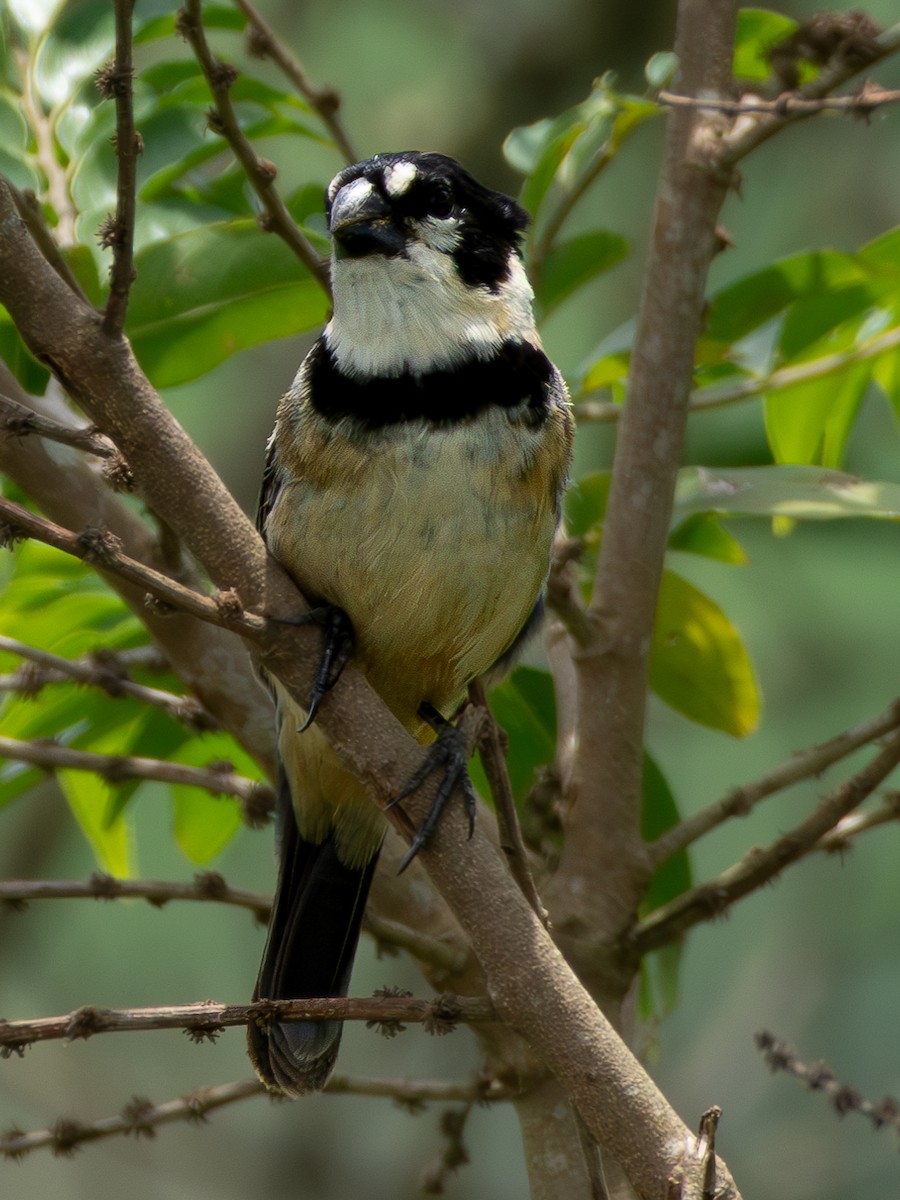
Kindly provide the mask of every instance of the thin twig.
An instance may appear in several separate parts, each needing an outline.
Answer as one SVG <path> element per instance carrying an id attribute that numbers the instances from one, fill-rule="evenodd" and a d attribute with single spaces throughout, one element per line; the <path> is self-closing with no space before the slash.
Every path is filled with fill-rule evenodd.
<path id="1" fill-rule="evenodd" d="M 501 731 L 489 707 L 483 687 L 478 681 L 470 685 L 470 696 L 483 713 L 483 722 L 478 747 L 482 764 L 494 804 L 501 845 L 512 873 L 529 904 L 545 927 L 549 927 L 549 916 L 539 896 L 529 864 L 508 772 Z"/>
<path id="2" fill-rule="evenodd" d="M 856 1089 L 839 1081 L 832 1070 L 823 1063 L 809 1064 L 800 1060 L 786 1043 L 775 1038 L 770 1032 L 760 1032 L 755 1038 L 757 1046 L 763 1054 L 768 1065 L 773 1072 L 785 1071 L 803 1082 L 810 1091 L 818 1091 L 826 1095 L 840 1117 L 852 1111 L 868 1118 L 876 1130 L 888 1126 L 900 1135 L 900 1100 L 888 1095 L 876 1104 L 862 1096 Z"/>
<path id="3" fill-rule="evenodd" d="M 98 85 L 105 98 L 114 98 L 116 110 L 117 207 L 114 219 L 105 223 L 101 233 L 101 244 L 112 249 L 113 261 L 110 274 L 110 290 L 103 319 L 103 329 L 108 335 L 119 336 L 123 330 L 134 272 L 133 259 L 135 223 L 137 160 L 142 150 L 142 141 L 135 128 L 133 102 L 132 0 L 114 0 L 116 45 L 114 63 L 98 75 Z"/>
<path id="4" fill-rule="evenodd" d="M 231 629 L 245 637 L 252 638 L 262 635 L 267 625 L 265 619 L 243 609 L 235 593 L 217 593 L 216 598 L 206 596 L 182 585 L 165 575 L 121 553 L 117 538 L 105 531 L 90 528 L 78 535 L 30 512 L 22 506 L 0 497 L 0 540 L 22 536 L 33 538 L 102 569 L 116 574 L 134 585 L 144 588 L 152 597 L 181 611 L 223 628 Z"/>
<path id="5" fill-rule="evenodd" d="M 858 92 L 851 95 L 808 98 L 793 92 L 786 92 L 776 98 L 768 100 L 755 96 L 745 97 L 739 100 L 690 97 L 666 91 L 660 91 L 657 98 L 659 104 L 666 107 L 686 107 L 709 111 L 723 112 L 733 116 L 762 113 L 783 116 L 795 114 L 810 115 L 825 111 L 858 112 L 866 113 L 880 106 L 900 101 L 900 90 L 887 90 L 870 81 L 866 81 Z"/>
<path id="6" fill-rule="evenodd" d="M 852 847 L 857 837 L 864 832 L 900 820 L 900 793 L 892 792 L 885 795 L 881 804 L 877 807 L 861 813 L 852 813 L 838 822 L 836 826 L 820 839 L 814 848 L 826 853 L 841 854 Z"/>
<path id="7" fill-rule="evenodd" d="M 17 1160 L 38 1149 L 49 1149 L 56 1155 L 69 1155 L 83 1143 L 118 1135 L 153 1138 L 158 1126 L 181 1120 L 203 1123 L 211 1111 L 252 1098 L 270 1095 L 257 1079 L 246 1079 L 195 1091 L 187 1096 L 156 1105 L 141 1097 L 133 1097 L 118 1115 L 86 1123 L 63 1117 L 51 1127 L 27 1132 L 10 1130 L 0 1137 L 0 1158 Z M 325 1094 L 391 1098 L 414 1113 L 429 1102 L 492 1103 L 511 1099 L 512 1092 L 496 1080 L 468 1082 L 398 1078 L 360 1077 L 338 1074 L 331 1077 L 323 1090 Z"/>
<path id="8" fill-rule="evenodd" d="M 728 383 L 697 389 L 692 394 L 689 406 L 690 412 L 700 412 L 719 408 L 749 399 L 764 393 L 768 394 L 799 384 L 834 374 L 852 365 L 880 356 L 900 346 L 900 326 L 871 338 L 858 347 L 818 357 L 809 361 L 777 369 L 764 376 L 755 376 Z M 617 421 L 622 413 L 622 405 L 610 402 L 593 401 L 586 392 L 584 399 L 577 399 L 573 409 L 578 422 L 599 423 Z"/>
<path id="9" fill-rule="evenodd" d="M 49 772 L 71 769 L 96 773 L 111 784 L 130 779 L 153 780 L 172 784 L 197 787 L 216 795 L 232 796 L 240 801 L 247 821 L 254 825 L 264 820 L 274 809 L 274 794 L 268 785 L 236 775 L 229 763 L 201 768 L 175 762 L 132 756 L 113 756 L 78 750 L 47 741 L 24 741 L 0 736 L 0 757 L 31 764 Z"/>
<path id="10" fill-rule="evenodd" d="M 816 78 L 794 92 L 795 102 L 819 100 L 829 94 L 865 69 L 897 52 L 900 47 L 900 22 L 873 38 L 868 54 L 863 62 L 858 58 L 847 59 L 839 53 L 834 56 L 833 60 L 824 66 Z M 746 114 L 738 119 L 723 140 L 719 157 L 723 166 L 733 166 L 758 146 L 789 124 L 809 117 L 812 113 L 795 107 L 793 111 Z"/>
<path id="11" fill-rule="evenodd" d="M 732 790 L 725 797 L 690 817 L 664 834 L 649 846 L 650 859 L 655 868 L 731 818 L 748 815 L 760 801 L 805 779 L 821 775 L 826 769 L 865 745 L 882 737 L 900 726 L 900 700 L 896 700 L 882 713 L 838 735 L 827 742 L 795 755 L 754 782 Z"/>
<path id="12" fill-rule="evenodd" d="M 95 1034 L 183 1028 L 195 1040 L 213 1039 L 226 1028 L 246 1025 L 250 1022 L 281 1023 L 296 1021 L 363 1021 L 374 1024 L 421 1023 L 432 1033 L 448 1033 L 456 1023 L 492 1023 L 498 1019 L 490 999 L 441 995 L 429 1000 L 383 994 L 374 998 L 332 998 L 279 1001 L 262 1000 L 248 1005 L 226 1005 L 210 1001 L 182 1005 L 127 1009 L 112 1009 L 84 1006 L 66 1015 L 28 1020 L 0 1021 L 0 1053 L 8 1056 L 37 1041 L 85 1039 Z"/>
<path id="13" fill-rule="evenodd" d="M 692 889 L 656 910 L 634 927 L 628 936 L 628 943 L 639 955 L 678 939 L 692 926 L 720 915 L 732 904 L 772 880 L 787 866 L 814 850 L 822 837 L 878 787 L 900 760 L 900 733 L 895 732 L 874 759 L 827 798 L 802 822 L 766 849 L 754 848 L 735 864 L 707 883 Z"/>
<path id="14" fill-rule="evenodd" d="M 237 6 L 246 14 L 250 27 L 250 50 L 252 54 L 272 60 L 295 86 L 298 91 L 316 111 L 348 164 L 356 162 L 359 157 L 349 140 L 347 133 L 338 117 L 340 94 L 330 87 L 319 88 L 312 84 L 302 66 L 275 31 L 248 0 L 236 0 Z"/>
<path id="15" fill-rule="evenodd" d="M 268 922 L 271 900 L 267 896 L 230 887 L 218 872 L 198 872 L 191 883 L 133 879 L 120 879 L 97 871 L 86 881 L 56 880 L 0 880 L 0 902 L 15 908 L 22 907 L 35 900 L 92 898 L 105 900 L 124 899 L 143 899 L 159 909 L 171 901 L 213 902 L 248 909 L 263 926 Z"/>
<path id="16" fill-rule="evenodd" d="M 186 0 L 185 7 L 178 11 L 178 31 L 188 40 L 197 58 L 211 91 L 215 107 L 214 129 L 227 140 L 266 211 L 263 227 L 281 237 L 326 293 L 331 291 L 327 266 L 293 219 L 275 187 L 276 169 L 272 163 L 260 159 L 252 144 L 243 132 L 229 94 L 236 77 L 235 69 L 216 59 L 210 49 L 204 33 L 200 0 Z"/>
<path id="17" fill-rule="evenodd" d="M 193 697 L 176 694 L 135 682 L 123 675 L 114 658 L 109 662 L 102 656 L 88 656 L 86 660 L 73 661 L 44 650 L 28 645 L 0 634 L 0 651 L 12 653 L 44 668 L 44 672 L 25 671 L 22 685 L 33 690 L 45 683 L 69 678 L 83 684 L 99 688 L 112 698 L 128 696 L 151 706 L 160 708 L 195 731 L 212 731 L 220 728 L 218 721 Z"/>
<path id="18" fill-rule="evenodd" d="M 100 458 L 109 459 L 118 455 L 118 451 L 113 442 L 94 426 L 69 426 L 38 414 L 5 394 L 0 394 L 0 416 L 3 422 L 3 431 L 8 436 L 21 437 L 35 435 L 79 449 Z"/>

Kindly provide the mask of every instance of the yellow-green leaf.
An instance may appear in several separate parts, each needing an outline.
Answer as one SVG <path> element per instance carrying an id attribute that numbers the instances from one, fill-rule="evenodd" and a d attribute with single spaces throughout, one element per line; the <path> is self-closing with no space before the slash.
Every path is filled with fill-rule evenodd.
<path id="1" fill-rule="evenodd" d="M 750 660 L 740 635 L 718 605 L 686 580 L 670 571 L 665 571 L 661 586 L 650 663 L 650 682 L 654 691 L 669 705 L 700 724 L 741 737 L 751 733 L 759 722 L 760 699 Z"/>

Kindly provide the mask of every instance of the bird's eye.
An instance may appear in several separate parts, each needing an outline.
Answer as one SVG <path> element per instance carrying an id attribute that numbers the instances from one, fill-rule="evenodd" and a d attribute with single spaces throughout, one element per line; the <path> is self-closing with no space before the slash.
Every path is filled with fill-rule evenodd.
<path id="1" fill-rule="evenodd" d="M 449 185 L 442 181 L 437 181 L 431 187 L 428 199 L 428 207 L 429 215 L 439 219 L 445 219 L 451 216 L 454 210 L 454 204 L 453 195 Z"/>

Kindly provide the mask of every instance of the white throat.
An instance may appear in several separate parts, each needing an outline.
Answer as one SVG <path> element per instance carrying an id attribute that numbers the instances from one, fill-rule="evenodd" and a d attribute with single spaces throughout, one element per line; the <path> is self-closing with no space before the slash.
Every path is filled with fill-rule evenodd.
<path id="1" fill-rule="evenodd" d="M 326 341 L 342 371 L 353 376 L 395 376 L 407 371 L 417 375 L 475 358 L 488 359 L 504 341 L 535 338 L 532 308 L 533 293 L 518 257 L 512 257 L 509 275 L 494 293 L 482 286 L 467 286 L 459 277 L 453 257 L 419 243 L 409 247 L 408 257 L 372 256 L 334 260 L 332 271 L 334 313 L 325 330 Z"/>

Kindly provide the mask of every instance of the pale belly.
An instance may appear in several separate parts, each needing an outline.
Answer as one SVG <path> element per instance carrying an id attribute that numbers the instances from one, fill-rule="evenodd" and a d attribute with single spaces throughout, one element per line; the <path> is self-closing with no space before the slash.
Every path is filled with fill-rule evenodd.
<path id="1" fill-rule="evenodd" d="M 288 564 L 307 595 L 335 603 L 346 611 L 357 634 L 357 658 L 376 690 L 408 728 L 416 729 L 418 704 L 427 699 L 449 716 L 470 680 L 489 668 L 507 648 L 530 615 L 545 578 L 556 521 L 554 497 L 528 495 L 526 455 L 534 448 L 529 440 L 500 413 L 489 430 L 474 424 L 411 438 L 384 439 L 366 458 L 364 470 L 324 489 L 308 479 L 284 486 L 268 524 L 268 537 L 274 555 Z"/>

